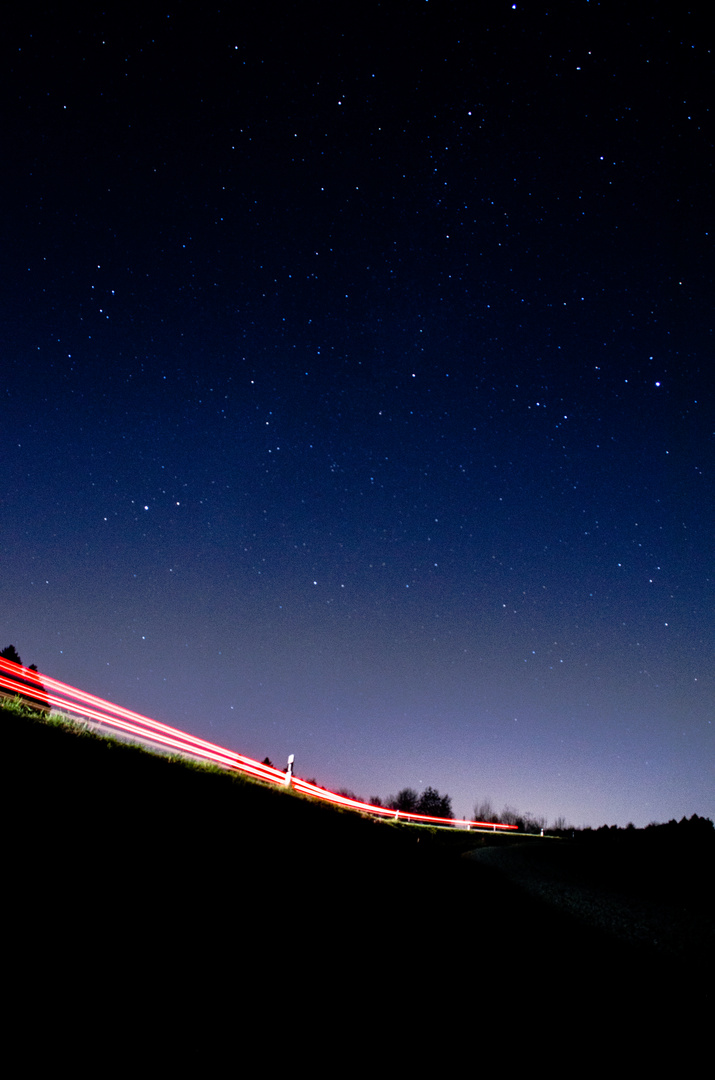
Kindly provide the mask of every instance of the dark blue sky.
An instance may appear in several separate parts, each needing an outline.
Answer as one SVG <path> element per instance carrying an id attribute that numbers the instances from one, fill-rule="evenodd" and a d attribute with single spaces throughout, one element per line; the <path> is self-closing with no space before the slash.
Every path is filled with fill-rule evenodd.
<path id="1" fill-rule="evenodd" d="M 123 8 L 87 16 L 25 4 L 4 38 L 2 73 L 5 125 L 2 323 L 2 639 L 40 670 L 254 757 L 296 755 L 298 773 L 367 796 L 433 784 L 465 815 L 483 798 L 578 824 L 644 823 L 695 813 L 713 816 L 713 410 L 710 209 L 713 170 L 709 38 L 696 13 L 638 4 L 367 3 L 269 5 L 257 12 L 149 2 L 135 19 Z"/>

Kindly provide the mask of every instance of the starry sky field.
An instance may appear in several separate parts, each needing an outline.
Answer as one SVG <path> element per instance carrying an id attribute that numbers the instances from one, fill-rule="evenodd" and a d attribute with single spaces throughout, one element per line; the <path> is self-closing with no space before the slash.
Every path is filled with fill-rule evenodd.
<path id="1" fill-rule="evenodd" d="M 0 647 L 11 643 L 43 672 L 243 753 L 281 765 L 295 752 L 297 774 L 367 797 L 433 785 L 466 816 L 481 799 L 584 826 L 715 815 L 713 775 L 713 466 L 711 45 L 702 9 L 655 3 L 374 2 L 198 5 L 149 1 L 138 9 L 113 3 L 89 16 L 62 5 L 22 4 L 3 34 L 2 343 Z"/>

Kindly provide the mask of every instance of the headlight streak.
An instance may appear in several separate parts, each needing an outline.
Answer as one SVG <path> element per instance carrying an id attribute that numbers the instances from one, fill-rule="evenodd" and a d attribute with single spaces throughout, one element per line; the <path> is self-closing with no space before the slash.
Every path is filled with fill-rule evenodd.
<path id="1" fill-rule="evenodd" d="M 224 768 L 249 774 L 275 785 L 285 786 L 287 781 L 285 772 L 243 756 L 124 708 L 0 657 L 0 688 L 26 699 L 36 699 L 40 705 L 57 708 L 151 742 L 218 765 Z M 294 776 L 289 781 L 295 790 L 310 797 L 344 808 L 406 823 L 447 825 L 496 830 L 516 830 L 517 826 L 443 818 L 377 806 L 331 792 Z"/>

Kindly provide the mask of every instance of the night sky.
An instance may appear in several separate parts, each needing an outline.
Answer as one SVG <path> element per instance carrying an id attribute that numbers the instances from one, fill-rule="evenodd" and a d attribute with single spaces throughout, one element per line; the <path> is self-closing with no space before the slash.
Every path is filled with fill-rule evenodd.
<path id="1" fill-rule="evenodd" d="M 433 785 L 465 816 L 483 799 L 579 825 L 624 824 L 715 813 L 713 774 L 713 390 L 710 216 L 713 185 L 710 42 L 701 13 L 666 3 L 390 2 L 197 5 L 148 1 L 138 11 L 116 3 L 85 17 L 74 6 L 20 4 L 2 42 L 2 451 L 0 639 L 48 674 L 256 758 L 282 765 L 295 752 L 297 774 L 367 797 Z"/>

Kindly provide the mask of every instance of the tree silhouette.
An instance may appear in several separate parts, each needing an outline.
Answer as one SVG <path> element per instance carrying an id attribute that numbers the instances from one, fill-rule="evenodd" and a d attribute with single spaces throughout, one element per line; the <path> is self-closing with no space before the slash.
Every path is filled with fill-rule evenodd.
<path id="1" fill-rule="evenodd" d="M 420 797 L 417 806 L 417 811 L 422 814 L 436 817 L 453 818 L 453 812 L 451 804 L 451 798 L 447 795 L 442 796 L 438 791 L 429 785 L 424 791 Z"/>
<path id="2" fill-rule="evenodd" d="M 392 809 L 408 812 L 416 812 L 419 799 L 418 793 L 414 789 L 406 788 L 400 791 L 396 797 L 390 799 L 388 806 Z"/>
<path id="3" fill-rule="evenodd" d="M 453 813 L 450 796 L 443 796 L 429 785 L 420 796 L 413 788 L 406 788 L 401 790 L 396 797 L 392 796 L 386 802 L 386 806 L 391 809 L 409 813 L 423 814 L 427 816 L 453 818 Z"/>
<path id="4" fill-rule="evenodd" d="M 14 663 L 21 665 L 22 663 L 21 659 L 14 646 L 12 644 L 0 651 L 0 656 Z"/>
<path id="5" fill-rule="evenodd" d="M 42 685 L 38 677 L 20 673 L 12 676 L 18 683 L 27 688 L 27 693 L 23 693 L 19 685 L 16 692 L 17 696 L 32 708 L 48 713 L 50 708 L 46 690 Z M 14 645 L 9 645 L 0 651 L 0 657 L 4 658 L 21 667 L 22 661 Z M 38 670 L 36 665 L 32 663 L 27 670 L 34 673 Z"/>
<path id="6" fill-rule="evenodd" d="M 501 822 L 505 824 L 519 826 L 521 819 L 519 811 L 507 804 L 504 807 L 501 813 L 500 818 Z"/>
<path id="7" fill-rule="evenodd" d="M 486 798 L 474 805 L 474 814 L 473 819 L 475 822 L 494 823 L 500 823 L 500 816 L 495 812 L 490 799 Z"/>

